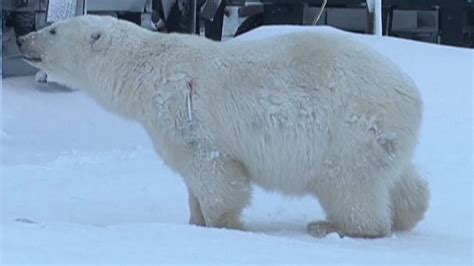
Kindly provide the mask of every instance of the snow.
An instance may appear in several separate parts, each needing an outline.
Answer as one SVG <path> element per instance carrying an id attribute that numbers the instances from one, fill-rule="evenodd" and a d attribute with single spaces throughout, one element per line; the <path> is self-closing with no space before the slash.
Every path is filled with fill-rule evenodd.
<path id="1" fill-rule="evenodd" d="M 70 264 L 89 263 L 193 263 L 305 263 L 386 264 L 391 263 L 472 264 L 473 162 L 473 51 L 396 39 L 352 34 L 353 38 L 359 39 L 388 56 L 412 76 L 420 88 L 424 101 L 424 120 L 415 162 L 430 183 L 432 196 L 430 208 L 425 219 L 411 232 L 394 234 L 384 239 L 371 240 L 340 238 L 334 233 L 323 239 L 313 238 L 305 232 L 307 222 L 324 218 L 324 214 L 316 201 L 310 198 L 290 199 L 255 188 L 253 202 L 243 215 L 248 232 L 204 228 L 187 225 L 188 214 L 186 189 L 180 178 L 166 167 L 153 151 L 151 143 L 144 131 L 138 124 L 120 119 L 99 107 L 81 91 L 64 91 L 34 83 L 34 77 L 12 78 L 2 80 L 2 116 L 1 199 L 0 264 L 19 263 L 66 263 Z M 246 41 L 299 30 L 312 30 L 306 27 L 281 26 L 259 29 L 231 41 Z M 324 27 L 317 28 L 337 34 L 348 34 Z"/>

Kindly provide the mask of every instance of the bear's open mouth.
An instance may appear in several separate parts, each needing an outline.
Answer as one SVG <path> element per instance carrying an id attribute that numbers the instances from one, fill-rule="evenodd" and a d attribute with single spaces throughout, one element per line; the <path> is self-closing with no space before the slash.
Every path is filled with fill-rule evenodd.
<path id="1" fill-rule="evenodd" d="M 24 59 L 29 61 L 32 62 L 40 62 L 42 61 L 40 57 L 30 56 L 23 55 L 23 57 Z"/>

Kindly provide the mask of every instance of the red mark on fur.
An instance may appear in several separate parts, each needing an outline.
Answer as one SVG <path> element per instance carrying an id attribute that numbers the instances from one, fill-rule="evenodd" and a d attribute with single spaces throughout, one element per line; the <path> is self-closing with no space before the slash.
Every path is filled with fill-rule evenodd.
<path id="1" fill-rule="evenodd" d="M 187 82 L 189 88 L 192 94 L 193 92 L 194 94 L 194 90 L 197 84 L 196 83 L 195 79 L 192 79 Z"/>

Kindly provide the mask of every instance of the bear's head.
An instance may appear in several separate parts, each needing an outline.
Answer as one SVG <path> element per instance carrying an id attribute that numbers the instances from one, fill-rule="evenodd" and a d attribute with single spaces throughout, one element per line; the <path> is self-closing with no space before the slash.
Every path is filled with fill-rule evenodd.
<path id="1" fill-rule="evenodd" d="M 100 16 L 86 15 L 68 19 L 53 24 L 40 30 L 18 38 L 18 44 L 21 54 L 28 63 L 46 72 L 54 80 L 69 86 L 77 87 L 81 87 L 81 82 L 92 78 L 92 75 L 100 74 L 100 66 L 105 67 L 112 64 L 109 60 L 114 57 L 119 57 L 124 55 L 117 46 L 117 42 L 121 43 L 122 48 L 127 43 L 127 39 L 134 38 L 121 29 L 125 27 L 130 27 L 127 23 L 109 16 Z"/>

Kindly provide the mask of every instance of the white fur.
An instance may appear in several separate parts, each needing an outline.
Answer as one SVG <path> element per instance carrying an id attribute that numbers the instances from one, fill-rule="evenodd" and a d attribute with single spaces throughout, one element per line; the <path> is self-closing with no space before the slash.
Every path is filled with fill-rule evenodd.
<path id="1" fill-rule="evenodd" d="M 195 36 L 153 33 L 127 22 L 105 17 L 85 16 L 58 23 L 26 37 L 25 54 L 42 55 L 42 62 L 34 64 L 64 84 L 88 91 L 97 101 L 118 114 L 138 121 L 147 129 L 159 154 L 166 164 L 182 176 L 189 190 L 190 223 L 214 227 L 241 228 L 239 217 L 242 210 L 250 201 L 251 183 L 290 195 L 314 195 L 327 213 L 327 221 L 311 223 L 307 228 L 313 235 L 322 236 L 333 231 L 353 237 L 383 237 L 393 230 L 409 230 L 421 219 L 427 208 L 429 194 L 426 182 L 419 178 L 411 163 L 422 115 L 422 101 L 414 83 L 391 62 L 375 51 L 343 35 L 333 35 L 322 32 L 299 32 L 257 41 L 241 43 L 219 43 Z M 188 112 L 188 100 L 192 100 L 191 121 Z M 100 32 L 101 38 L 95 42 L 91 36 Z M 57 30 L 55 36 L 47 32 L 52 26 Z"/>

